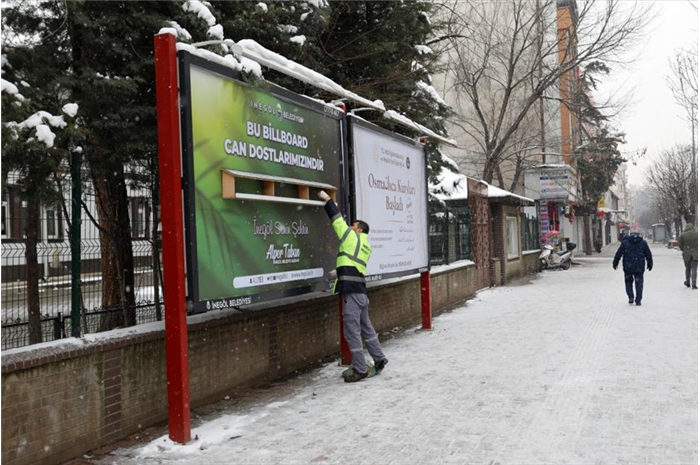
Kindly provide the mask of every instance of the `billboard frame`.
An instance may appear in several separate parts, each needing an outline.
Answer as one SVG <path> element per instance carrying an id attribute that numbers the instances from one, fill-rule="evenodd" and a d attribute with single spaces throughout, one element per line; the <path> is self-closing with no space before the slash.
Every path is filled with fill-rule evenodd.
<path id="1" fill-rule="evenodd" d="M 421 148 L 423 155 L 423 165 L 425 176 L 425 204 L 427 209 L 429 198 L 428 189 L 429 185 L 428 178 L 428 154 L 423 145 L 411 138 L 381 127 L 350 113 L 346 118 L 347 138 L 348 170 L 349 202 L 351 214 L 351 221 L 357 221 L 357 205 L 355 195 L 357 186 L 355 184 L 355 156 L 354 143 L 355 139 L 353 126 L 357 125 L 367 130 L 372 131 L 417 148 Z M 365 276 L 366 282 L 368 283 L 406 276 L 418 273 L 422 273 L 430 270 L 429 223 L 428 215 L 426 216 L 425 227 L 425 236 L 428 241 L 426 245 L 426 266 L 409 270 Z"/>
<path id="2" fill-rule="evenodd" d="M 347 210 L 347 182 L 345 164 L 347 157 L 347 142 L 344 137 L 346 121 L 344 111 L 334 108 L 266 81 L 264 86 L 255 86 L 241 80 L 243 74 L 225 66 L 198 56 L 184 50 L 179 50 L 177 56 L 180 84 L 179 88 L 182 159 L 182 186 L 183 190 L 185 243 L 190 245 L 185 247 L 187 295 L 187 314 L 202 313 L 211 310 L 206 306 L 213 301 L 228 301 L 227 305 L 216 306 L 221 309 L 238 309 L 243 305 L 251 305 L 330 289 L 328 277 L 317 278 L 306 283 L 290 289 L 264 291 L 244 297 L 227 297 L 219 299 L 200 300 L 198 262 L 196 242 L 196 218 L 194 166 L 193 129 L 191 106 L 191 90 L 190 69 L 194 66 L 234 81 L 239 85 L 264 92 L 288 103 L 336 120 L 338 124 L 338 133 L 340 170 L 340 188 L 343 207 Z"/>

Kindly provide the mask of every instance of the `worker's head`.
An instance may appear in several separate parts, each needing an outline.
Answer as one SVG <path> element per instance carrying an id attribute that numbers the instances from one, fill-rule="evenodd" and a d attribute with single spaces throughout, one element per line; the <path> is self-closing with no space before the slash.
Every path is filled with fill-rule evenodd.
<path id="1" fill-rule="evenodd" d="M 361 220 L 356 220 L 358 221 L 353 222 L 351 226 L 351 229 L 358 232 L 368 234 L 370 229 L 368 224 L 365 222 Z"/>

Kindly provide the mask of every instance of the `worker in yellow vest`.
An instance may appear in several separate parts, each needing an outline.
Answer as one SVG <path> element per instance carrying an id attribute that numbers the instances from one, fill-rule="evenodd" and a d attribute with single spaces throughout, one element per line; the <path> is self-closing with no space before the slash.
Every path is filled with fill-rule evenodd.
<path id="1" fill-rule="evenodd" d="M 318 195 L 325 203 L 325 210 L 331 220 L 332 226 L 340 241 L 336 264 L 337 278 L 333 291 L 342 295 L 343 301 L 344 336 L 352 354 L 352 369 L 344 376 L 345 382 L 357 382 L 367 377 L 369 373 L 362 346 L 363 339 L 374 362 L 374 366 L 377 374 L 383 370 L 388 361 L 383 353 L 376 333 L 369 318 L 369 303 L 364 276 L 371 253 L 371 249 L 368 238 L 369 225 L 362 220 L 354 221 L 350 227 L 346 224 L 336 204 L 322 189 Z"/>

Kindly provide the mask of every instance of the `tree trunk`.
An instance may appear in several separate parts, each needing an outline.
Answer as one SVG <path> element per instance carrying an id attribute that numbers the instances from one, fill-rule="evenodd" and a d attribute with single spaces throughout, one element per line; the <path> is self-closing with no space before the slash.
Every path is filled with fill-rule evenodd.
<path id="1" fill-rule="evenodd" d="M 523 159 L 519 156 L 516 161 L 516 167 L 514 176 L 511 185 L 510 190 L 511 192 L 515 192 L 518 185 L 519 180 L 522 175 L 523 167 Z"/>
<path id="2" fill-rule="evenodd" d="M 490 184 L 492 183 L 494 177 L 495 171 L 496 166 L 497 166 L 493 156 L 487 156 L 486 161 L 483 173 L 482 180 Z"/>
<path id="3" fill-rule="evenodd" d="M 674 221 L 674 225 L 676 234 L 676 238 L 677 240 L 680 236 L 682 232 L 682 221 L 681 217 L 677 217 Z"/>
<path id="4" fill-rule="evenodd" d="M 501 172 L 500 165 L 497 165 L 495 171 L 499 185 L 498 187 L 502 189 L 506 189 L 504 179 Z"/>
<path id="5" fill-rule="evenodd" d="M 100 238 L 102 277 L 102 306 L 106 309 L 120 309 L 119 312 L 105 313 L 100 322 L 100 330 L 108 330 L 116 327 L 131 326 L 136 325 L 134 287 L 134 264 L 128 208 L 128 200 L 123 167 L 113 169 L 108 180 L 105 176 L 93 175 L 93 182 L 96 190 L 98 219 L 101 227 Z"/>
<path id="6" fill-rule="evenodd" d="M 586 255 L 592 255 L 592 247 L 591 220 L 591 216 L 587 214 L 583 216 L 584 224 L 584 250 Z"/>
<path id="7" fill-rule="evenodd" d="M 40 203 L 36 195 L 29 194 L 27 200 L 25 242 L 25 253 L 27 276 L 26 286 L 27 288 L 27 305 L 29 328 L 29 344 L 42 343 L 41 315 L 41 311 L 39 289 L 39 281 L 40 277 L 37 248 L 39 238 L 40 222 Z M 30 179 L 33 184 L 37 179 Z"/>

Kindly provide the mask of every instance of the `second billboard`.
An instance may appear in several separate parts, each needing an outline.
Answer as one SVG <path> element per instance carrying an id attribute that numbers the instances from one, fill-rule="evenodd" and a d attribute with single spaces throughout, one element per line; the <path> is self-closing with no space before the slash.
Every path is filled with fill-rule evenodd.
<path id="1" fill-rule="evenodd" d="M 372 247 L 372 255 L 367 268 L 368 280 L 374 280 L 410 273 L 427 268 L 429 263 L 427 201 L 427 179 L 425 154 L 421 145 L 410 139 L 383 129 L 364 120 L 352 116 L 348 118 L 351 140 L 354 193 L 355 218 L 367 222 L 370 227 L 369 241 Z"/>

